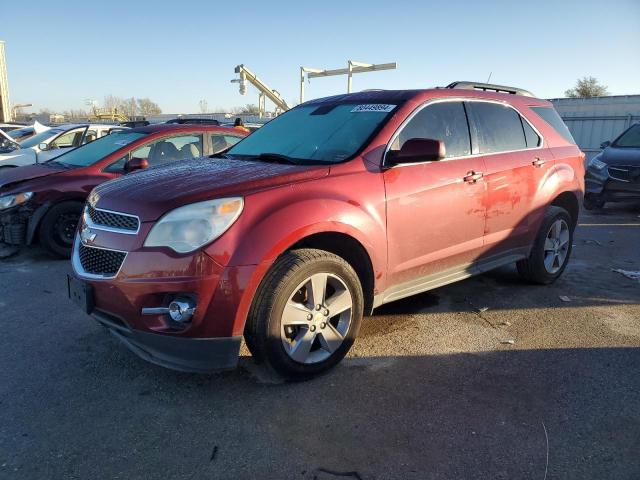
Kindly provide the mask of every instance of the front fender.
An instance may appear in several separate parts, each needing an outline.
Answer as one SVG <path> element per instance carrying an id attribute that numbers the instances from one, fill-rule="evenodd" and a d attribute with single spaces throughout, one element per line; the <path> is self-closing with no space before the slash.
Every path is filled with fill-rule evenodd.
<path id="1" fill-rule="evenodd" d="M 298 201 L 280 208 L 274 208 L 262 215 L 256 215 L 236 227 L 249 235 L 237 236 L 233 253 L 229 255 L 227 246 L 216 248 L 210 254 L 221 264 L 232 266 L 257 265 L 264 263 L 272 263 L 280 255 L 293 245 L 306 237 L 318 233 L 334 232 L 349 235 L 359 242 L 366 249 L 376 272 L 386 263 L 386 236 L 384 228 L 384 218 L 376 213 L 365 210 L 362 206 L 340 199 L 310 199 Z"/>

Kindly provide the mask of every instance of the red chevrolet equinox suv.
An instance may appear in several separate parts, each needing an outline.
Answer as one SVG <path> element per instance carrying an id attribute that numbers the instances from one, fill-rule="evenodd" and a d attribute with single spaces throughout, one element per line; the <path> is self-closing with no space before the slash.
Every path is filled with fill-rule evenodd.
<path id="1" fill-rule="evenodd" d="M 353 345 L 363 317 L 378 306 L 512 263 L 528 281 L 546 285 L 556 280 L 567 266 L 584 189 L 584 154 L 577 148 L 551 104 L 521 89 L 460 81 L 445 88 L 395 91 L 370 91 L 312 100 L 284 113 L 213 160 L 192 160 L 159 167 L 102 184 L 90 194 L 74 245 L 72 260 L 75 275 L 69 278 L 69 295 L 137 355 L 157 364 L 184 371 L 207 372 L 236 366 L 242 336 L 256 360 L 265 363 L 288 379 L 311 377 L 336 365 Z"/>

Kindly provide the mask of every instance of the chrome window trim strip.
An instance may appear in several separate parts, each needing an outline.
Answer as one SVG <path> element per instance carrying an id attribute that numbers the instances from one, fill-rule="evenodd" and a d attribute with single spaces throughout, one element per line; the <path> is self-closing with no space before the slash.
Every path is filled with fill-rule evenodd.
<path id="1" fill-rule="evenodd" d="M 395 168 L 415 165 L 428 164 L 436 162 L 452 161 L 456 160 L 481 157 L 491 155 L 496 155 L 520 152 L 541 150 L 545 148 L 545 141 L 544 137 L 541 133 L 517 108 L 505 101 L 464 97 L 449 97 L 430 100 L 422 104 L 413 111 L 400 125 L 396 130 L 387 144 L 383 154 L 382 163 L 382 168 Z M 386 158 L 391 146 L 396 139 L 409 122 L 421 111 L 425 108 L 431 105 L 446 102 L 479 102 L 499 104 L 510 108 L 517 112 L 523 120 L 527 122 L 540 138 L 540 145 L 531 148 L 494 152 L 473 154 L 462 156 L 450 157 L 439 160 L 401 164 L 390 165 L 386 164 Z"/>

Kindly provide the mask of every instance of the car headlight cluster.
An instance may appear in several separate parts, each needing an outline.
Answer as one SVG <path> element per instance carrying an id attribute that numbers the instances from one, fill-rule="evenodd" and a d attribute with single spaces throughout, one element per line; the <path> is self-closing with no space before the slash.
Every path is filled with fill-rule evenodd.
<path id="1" fill-rule="evenodd" d="M 600 160 L 599 160 L 598 156 L 595 156 L 589 163 L 589 167 L 598 170 L 603 170 L 608 165 Z"/>
<path id="2" fill-rule="evenodd" d="M 161 246 L 168 247 L 179 253 L 186 253 L 191 252 L 221 236 L 236 220 L 243 210 L 244 202 L 242 197 L 233 197 L 200 202 L 177 208 L 164 215 L 152 228 L 144 244 L 145 247 L 157 247 Z"/>
<path id="3" fill-rule="evenodd" d="M 30 200 L 33 196 L 33 192 L 24 192 L 19 194 L 0 196 L 0 210 L 4 210 L 18 205 L 23 204 Z"/>

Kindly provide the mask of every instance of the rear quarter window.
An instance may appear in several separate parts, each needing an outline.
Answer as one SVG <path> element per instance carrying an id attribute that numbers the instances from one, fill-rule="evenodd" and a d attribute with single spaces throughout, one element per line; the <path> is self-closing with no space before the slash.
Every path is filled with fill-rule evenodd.
<path id="1" fill-rule="evenodd" d="M 553 107 L 529 107 L 551 126 L 567 141 L 575 145 L 576 143 L 565 123 Z"/>

